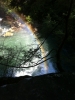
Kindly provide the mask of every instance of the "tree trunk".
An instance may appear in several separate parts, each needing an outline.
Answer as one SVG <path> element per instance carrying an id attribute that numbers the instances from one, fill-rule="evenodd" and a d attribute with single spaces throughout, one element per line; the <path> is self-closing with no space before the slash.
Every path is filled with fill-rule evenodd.
<path id="1" fill-rule="evenodd" d="M 64 38 L 57 51 L 56 55 L 56 59 L 57 67 L 60 72 L 64 72 L 64 70 L 61 65 L 61 58 L 60 57 L 62 49 L 69 35 L 68 32 L 68 26 L 69 18 L 70 16 L 73 3 L 73 0 L 71 0 L 70 5 L 67 16 L 65 16 L 65 21 L 66 19 L 65 24 L 65 34 Z"/>

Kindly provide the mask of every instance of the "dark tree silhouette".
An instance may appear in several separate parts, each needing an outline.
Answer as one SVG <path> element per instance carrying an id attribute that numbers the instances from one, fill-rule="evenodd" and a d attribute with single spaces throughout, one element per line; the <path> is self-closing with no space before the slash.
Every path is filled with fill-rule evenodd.
<path id="1" fill-rule="evenodd" d="M 58 49 L 56 54 L 57 66 L 60 72 L 63 72 L 64 71 L 61 65 L 61 57 L 60 59 L 62 49 L 66 41 L 69 36 L 68 31 L 69 19 L 71 13 L 73 2 L 73 0 L 71 0 L 68 12 L 64 17 L 65 17 L 65 35 L 63 40 Z"/>

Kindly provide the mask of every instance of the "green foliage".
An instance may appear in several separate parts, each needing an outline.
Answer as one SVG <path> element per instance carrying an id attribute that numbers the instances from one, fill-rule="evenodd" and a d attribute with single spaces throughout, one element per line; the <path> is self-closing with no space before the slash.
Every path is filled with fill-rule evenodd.
<path id="1" fill-rule="evenodd" d="M 53 34 L 55 32 L 51 33 L 51 31 L 56 24 L 55 19 L 53 22 L 51 17 L 48 13 L 48 15 L 43 21 L 42 26 L 41 24 L 39 30 L 40 32 L 42 37 L 45 37 L 50 34 Z M 54 29 L 54 31 L 55 31 L 55 30 Z M 40 35 L 40 34 L 39 33 L 39 35 Z"/>
<path id="2" fill-rule="evenodd" d="M 28 23 L 32 23 L 32 20 L 30 16 L 28 16 L 30 15 L 26 16 L 26 20 Z"/>

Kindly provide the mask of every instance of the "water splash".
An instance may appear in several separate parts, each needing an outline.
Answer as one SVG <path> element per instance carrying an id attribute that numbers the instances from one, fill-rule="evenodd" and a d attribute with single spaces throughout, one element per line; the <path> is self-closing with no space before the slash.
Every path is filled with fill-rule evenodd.
<path id="1" fill-rule="evenodd" d="M 10 17 L 9 15 L 5 17 L 7 18 L 6 19 L 2 18 L 0 18 L 0 31 L 1 29 L 0 36 L 0 42 L 1 42 L 0 44 L 2 44 L 3 42 L 4 46 L 10 47 L 15 47 L 13 46 L 21 47 L 19 46 L 24 47 L 25 47 L 25 49 L 35 48 L 33 49 L 37 48 L 37 47 L 39 44 L 37 40 L 36 40 L 34 35 L 33 33 L 27 25 L 19 16 L 12 12 Z M 34 67 L 28 68 L 22 68 L 20 71 L 20 68 L 8 68 L 8 73 L 5 75 L 10 76 L 12 75 L 14 77 L 16 77 L 26 75 L 38 75 L 45 74 L 46 72 L 44 63 L 39 65 L 38 65 Z M 39 60 L 40 59 L 34 58 L 33 61 L 35 63 L 37 63 Z M 27 63 L 27 65 L 26 64 L 24 65 L 25 64 L 21 65 L 24 66 L 22 67 L 30 65 Z M 38 50 L 40 51 L 42 50 Z M 39 52 L 41 53 L 43 52 Z"/>

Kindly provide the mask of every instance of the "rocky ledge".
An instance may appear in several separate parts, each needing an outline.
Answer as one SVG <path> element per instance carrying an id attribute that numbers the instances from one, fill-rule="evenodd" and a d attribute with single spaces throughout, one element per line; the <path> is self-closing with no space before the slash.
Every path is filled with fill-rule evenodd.
<path id="1" fill-rule="evenodd" d="M 35 77 L 25 76 L 17 78 L 0 78 L 0 100 L 50 100 L 48 99 L 53 100 L 75 100 L 75 73 L 58 73 L 56 74 L 50 74 L 38 76 Z"/>

